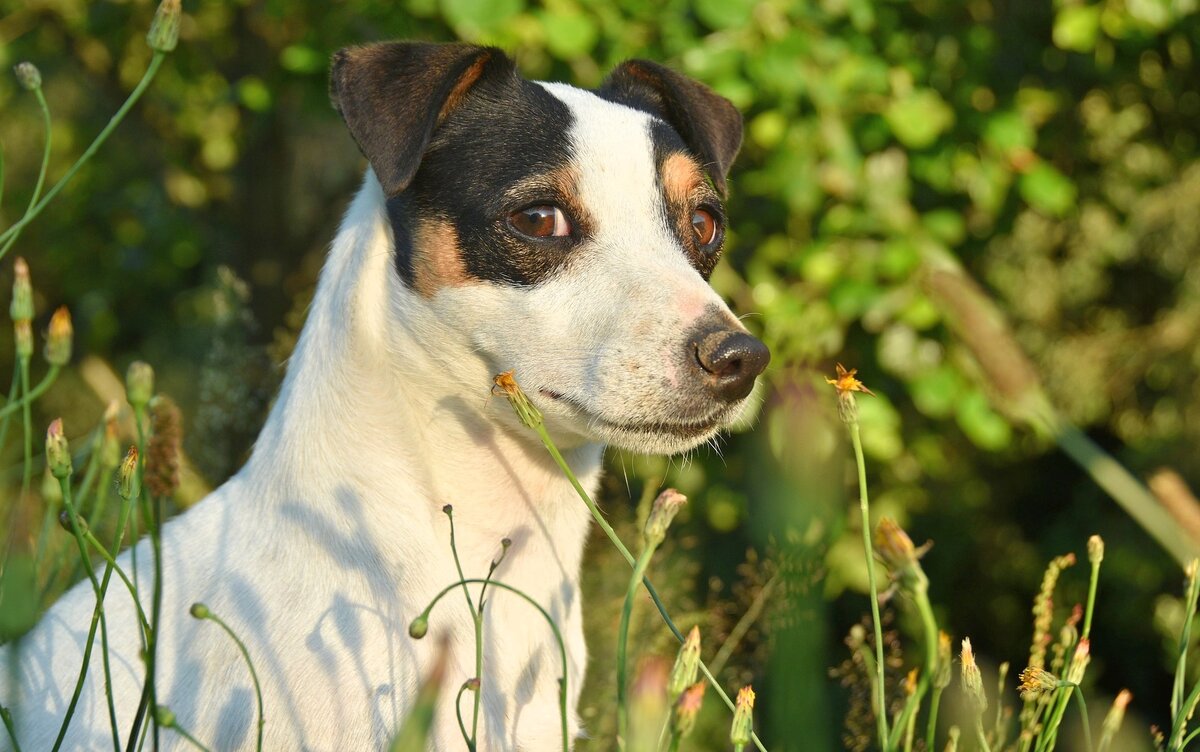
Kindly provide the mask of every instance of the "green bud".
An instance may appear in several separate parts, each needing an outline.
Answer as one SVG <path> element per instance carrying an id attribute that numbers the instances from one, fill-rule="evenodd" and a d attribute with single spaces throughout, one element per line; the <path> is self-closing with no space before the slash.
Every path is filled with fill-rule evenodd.
<path id="1" fill-rule="evenodd" d="M 69 533 L 74 533 L 74 527 L 71 521 L 71 516 L 67 509 L 62 509 L 59 514 L 58 519 L 60 526 L 64 530 Z M 82 516 L 76 515 L 75 519 L 81 534 L 87 534 L 90 530 L 86 520 Z"/>
<path id="2" fill-rule="evenodd" d="M 22 361 L 28 361 L 32 356 L 34 348 L 34 342 L 31 322 L 28 320 L 16 320 L 14 323 L 14 333 L 15 349 L 18 359 Z"/>
<path id="3" fill-rule="evenodd" d="M 69 477 L 73 471 L 69 446 L 63 431 L 62 418 L 53 420 L 48 429 L 46 440 L 46 463 L 54 477 L 60 479 Z"/>
<path id="4" fill-rule="evenodd" d="M 647 548 L 654 548 L 661 544 L 665 538 L 667 529 L 680 509 L 686 504 L 688 498 L 673 488 L 669 488 L 660 493 L 654 501 L 644 529 L 644 540 Z"/>
<path id="5" fill-rule="evenodd" d="M 734 717 L 732 722 L 730 740 L 735 745 L 748 745 L 751 741 L 753 726 L 753 708 L 755 700 L 755 694 L 750 685 L 740 688 L 736 701 Z"/>
<path id="6" fill-rule="evenodd" d="M 61 484 L 58 479 L 54 477 L 47 466 L 44 472 L 41 487 L 41 495 L 45 504 L 50 505 L 61 503 L 63 497 Z"/>
<path id="7" fill-rule="evenodd" d="M 969 637 L 962 640 L 961 661 L 961 672 L 963 688 L 969 699 L 974 702 L 978 712 L 982 712 L 987 709 L 988 704 L 982 681 L 982 675 L 976 662 Z"/>
<path id="8" fill-rule="evenodd" d="M 35 316 L 33 297 L 33 292 L 28 265 L 23 258 L 18 257 L 14 262 L 13 297 L 10 306 L 10 316 L 15 322 L 26 321 L 31 321 Z"/>
<path id="9" fill-rule="evenodd" d="M 669 675 L 667 687 L 668 696 L 673 699 L 678 697 L 691 685 L 696 681 L 700 657 L 700 633 L 698 627 L 694 626 L 677 654 L 675 662 Z"/>
<path id="10" fill-rule="evenodd" d="M 190 607 L 189 612 L 192 617 L 203 620 L 208 618 L 211 616 L 211 612 L 205 604 L 197 602 Z"/>
<path id="11" fill-rule="evenodd" d="M 939 631 L 938 636 L 937 659 L 936 667 L 932 679 L 933 686 L 938 689 L 944 689 L 950 684 L 952 677 L 952 648 L 950 636 L 945 632 Z"/>
<path id="12" fill-rule="evenodd" d="M 171 728 L 175 726 L 176 720 L 175 714 L 166 705 L 158 705 L 155 710 L 155 717 L 159 726 L 166 728 Z"/>
<path id="13" fill-rule="evenodd" d="M 154 50 L 161 52 L 171 52 L 176 48 L 178 40 L 181 15 L 181 5 L 180 0 L 162 0 L 159 4 L 147 35 L 147 43 Z"/>
<path id="14" fill-rule="evenodd" d="M 428 632 L 429 623 L 426 615 L 423 614 L 412 621 L 408 631 L 411 638 L 416 639 L 422 639 Z"/>
<path id="15" fill-rule="evenodd" d="M 127 400 L 131 406 L 139 410 L 145 407 L 153 396 L 155 376 L 153 368 L 148 364 L 142 361 L 133 361 L 127 370 L 126 381 Z"/>
<path id="16" fill-rule="evenodd" d="M 118 471 L 118 492 L 122 499 L 129 501 L 137 497 L 140 491 L 138 475 L 138 452 L 136 446 L 131 445 Z"/>
<path id="17" fill-rule="evenodd" d="M 66 307 L 62 306 L 55 311 L 50 321 L 44 355 L 48 363 L 57 366 L 65 366 L 70 361 L 72 350 L 73 328 L 70 313 Z"/>
<path id="18" fill-rule="evenodd" d="M 39 89 L 42 84 L 40 72 L 36 66 L 30 62 L 21 62 L 15 66 L 14 70 L 18 81 L 21 87 L 29 91 L 33 91 Z"/>

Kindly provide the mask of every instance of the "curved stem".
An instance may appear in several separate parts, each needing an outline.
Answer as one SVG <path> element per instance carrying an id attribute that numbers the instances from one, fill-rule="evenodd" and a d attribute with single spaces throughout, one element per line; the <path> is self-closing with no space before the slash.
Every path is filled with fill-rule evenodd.
<path id="1" fill-rule="evenodd" d="M 567 717 L 568 663 L 564 640 L 557 624 L 543 606 L 523 591 L 504 582 L 491 581 L 490 586 L 508 591 L 521 598 L 538 611 L 551 628 L 558 646 L 563 669 L 563 675 L 560 681 L 560 712 L 563 752 L 569 752 L 569 734 Z M 423 613 L 427 617 L 439 601 L 452 590 L 466 584 L 481 584 L 488 581 L 481 578 L 471 578 L 450 584 L 437 593 L 427 606 Z"/>
<path id="2" fill-rule="evenodd" d="M 52 145 L 52 128 L 50 112 L 42 90 L 40 86 L 33 90 L 42 114 L 44 135 L 42 159 L 37 179 L 25 212 L 26 216 L 37 203 L 43 188 L 48 168 Z M 0 249 L 0 257 L 3 257 L 20 236 L 19 230 L 10 236 Z"/>
<path id="3" fill-rule="evenodd" d="M 200 742 L 194 737 L 176 721 L 169 727 L 172 729 L 195 747 L 203 752 L 212 752 L 209 748 Z"/>
<path id="4" fill-rule="evenodd" d="M 1086 748 L 1089 752 L 1093 752 L 1093 748 L 1089 718 L 1085 701 L 1080 687 L 1076 684 L 1073 688 L 1073 694 L 1077 702 L 1080 711 Z"/>
<path id="5" fill-rule="evenodd" d="M 640 588 L 643 577 L 656 547 L 648 544 L 637 560 L 627 587 L 619 624 L 616 660 L 617 664 L 617 741 L 619 749 L 624 750 L 630 735 L 627 702 L 627 653 L 628 633 L 634 598 Z"/>
<path id="6" fill-rule="evenodd" d="M 459 728 L 465 743 L 469 749 L 474 749 L 474 741 L 472 736 L 466 729 L 461 709 L 461 699 L 463 694 L 468 688 L 468 682 L 464 682 L 460 688 L 456 696 L 455 703 L 456 716 Z"/>
<path id="7" fill-rule="evenodd" d="M 22 752 L 21 747 L 17 738 L 11 712 L 7 707 L 0 705 L 0 717 L 12 743 L 14 752 Z"/>
<path id="8" fill-rule="evenodd" d="M 233 630 L 218 616 L 210 611 L 204 618 L 212 621 L 222 628 L 236 644 L 246 663 L 254 685 L 258 711 L 258 718 L 256 744 L 256 751 L 261 752 L 263 744 L 263 730 L 265 722 L 261 689 L 258 676 L 246 646 Z"/>
<path id="9" fill-rule="evenodd" d="M 864 550 L 866 559 L 875 643 L 876 661 L 876 672 L 875 681 L 878 685 L 876 713 L 877 727 L 881 749 L 887 749 L 888 731 L 886 712 L 886 703 L 884 649 L 875 572 L 869 509 L 868 491 L 865 468 L 865 461 L 862 448 L 859 428 L 857 422 L 851 422 L 849 426 L 857 467 L 860 497 L 859 502 Z M 932 656 L 936 656 L 936 642 Z"/>
<path id="10" fill-rule="evenodd" d="M 156 74 L 165 57 L 165 53 L 156 50 L 142 78 L 126 100 L 85 151 L 68 170 L 46 193 L 37 204 L 31 207 L 19 221 L 0 234 L 0 242 L 7 242 L 37 217 L 103 144 L 140 98 Z M 0 259 L 5 255 L 0 250 Z"/>
<path id="11" fill-rule="evenodd" d="M 53 364 L 39 383 L 31 389 L 23 389 L 21 398 L 16 401 L 10 401 L 0 409 L 0 418 L 6 417 L 19 409 L 27 414 L 31 404 L 39 398 L 54 382 L 61 371 L 61 367 Z M 28 379 L 28 359 L 24 359 L 21 364 L 23 382 L 27 387 Z"/>
<path id="12" fill-rule="evenodd" d="M 144 633 L 148 635 L 151 630 L 151 626 L 143 610 L 133 585 L 123 570 L 117 563 L 114 558 L 94 535 L 89 530 L 85 530 L 83 534 L 85 539 L 101 556 L 112 568 L 125 585 L 134 603 L 139 621 Z"/>

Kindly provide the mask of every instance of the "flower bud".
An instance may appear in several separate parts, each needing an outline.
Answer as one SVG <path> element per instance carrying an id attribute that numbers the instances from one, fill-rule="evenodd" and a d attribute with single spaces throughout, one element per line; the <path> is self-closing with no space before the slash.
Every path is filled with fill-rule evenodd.
<path id="1" fill-rule="evenodd" d="M 155 718 L 158 725 L 164 728 L 174 728 L 176 721 L 176 716 L 166 705 L 158 705 L 155 709 Z"/>
<path id="2" fill-rule="evenodd" d="M 46 464 L 55 478 L 61 479 L 69 477 L 72 472 L 72 465 L 69 445 L 63 432 L 62 418 L 58 418 L 51 423 L 48 429 L 46 439 Z"/>
<path id="3" fill-rule="evenodd" d="M 1092 535 L 1088 540 L 1087 544 L 1088 558 L 1090 563 L 1094 566 L 1098 566 L 1102 561 L 1104 557 L 1104 543 L 1102 538 L 1098 535 Z"/>
<path id="4" fill-rule="evenodd" d="M 935 670 L 932 679 L 933 686 L 938 689 L 944 689 L 950 684 L 952 676 L 952 649 L 950 636 L 945 631 L 939 631 L 938 636 L 937 661 Z"/>
<path id="5" fill-rule="evenodd" d="M 1031 666 L 1021 671 L 1019 678 L 1020 683 L 1018 688 L 1023 701 L 1029 702 L 1037 699 L 1046 693 L 1056 690 L 1059 686 L 1058 677 L 1043 668 Z"/>
<path id="6" fill-rule="evenodd" d="M 48 466 L 44 472 L 40 488 L 43 501 L 48 506 L 57 504 L 62 502 L 63 497 L 61 483 L 50 471 Z"/>
<path id="7" fill-rule="evenodd" d="M 691 685 L 696 681 L 700 657 L 700 633 L 697 625 L 693 627 L 677 654 L 675 662 L 669 675 L 667 687 L 668 696 L 673 699 L 679 696 Z"/>
<path id="8" fill-rule="evenodd" d="M 476 692 L 480 691 L 481 681 L 478 677 L 472 677 L 465 682 L 464 687 L 469 691 Z"/>
<path id="9" fill-rule="evenodd" d="M 199 602 L 193 603 L 189 610 L 190 615 L 195 618 L 201 620 L 209 618 L 211 616 L 211 612 L 205 604 Z"/>
<path id="10" fill-rule="evenodd" d="M 26 361 L 31 358 L 34 350 L 34 344 L 31 321 L 26 320 L 14 320 L 14 332 L 15 350 L 19 360 Z"/>
<path id="11" fill-rule="evenodd" d="M 1087 667 L 1090 661 L 1090 641 L 1085 638 L 1078 641 L 1072 658 L 1066 673 L 1066 680 L 1071 683 L 1077 685 L 1081 683 Z"/>
<path id="12" fill-rule="evenodd" d="M 753 709 L 755 698 L 755 694 L 751 686 L 745 686 L 739 690 L 736 701 L 735 710 L 731 728 L 731 742 L 735 745 L 746 745 L 750 743 L 753 729 Z"/>
<path id="13" fill-rule="evenodd" d="M 39 89 L 42 85 L 42 81 L 39 69 L 33 63 L 25 61 L 18 64 L 14 67 L 15 74 L 19 84 L 26 90 L 31 91 Z"/>
<path id="14" fill-rule="evenodd" d="M 543 417 L 541 413 L 530 401 L 518 385 L 511 370 L 494 376 L 493 394 L 498 389 L 507 399 L 521 421 L 527 428 L 535 428 L 541 425 L 543 421 Z"/>
<path id="15" fill-rule="evenodd" d="M 422 639 L 428 632 L 429 623 L 426 615 L 422 614 L 411 622 L 408 630 L 409 636 L 413 639 Z"/>
<path id="16" fill-rule="evenodd" d="M 118 493 L 125 501 L 131 501 L 139 495 L 140 489 L 138 475 L 138 452 L 136 446 L 131 445 L 118 471 Z"/>
<path id="17" fill-rule="evenodd" d="M 133 361 L 127 370 L 126 377 L 127 402 L 136 409 L 142 409 L 149 403 L 154 391 L 154 371 L 150 365 L 142 361 Z"/>
<path id="18" fill-rule="evenodd" d="M 62 509 L 59 514 L 58 519 L 61 528 L 69 533 L 74 533 L 74 527 L 72 524 L 71 515 L 67 509 Z M 80 535 L 86 535 L 90 530 L 86 520 L 82 516 L 76 515 L 75 520 L 79 527 Z"/>
<path id="19" fill-rule="evenodd" d="M 672 732 L 680 738 L 684 738 L 691 733 L 695 725 L 696 718 L 701 707 L 707 685 L 702 680 L 686 688 L 674 705 L 670 722 Z"/>
<path id="20" fill-rule="evenodd" d="M 964 638 L 962 642 L 961 659 L 961 671 L 964 690 L 976 706 L 978 713 L 986 710 L 988 704 L 982 682 L 982 676 L 979 668 L 976 663 L 972 647 L 969 638 Z"/>
<path id="21" fill-rule="evenodd" d="M 647 548 L 654 548 L 661 544 L 665 538 L 666 531 L 679 510 L 686 504 L 688 498 L 673 488 L 669 488 L 660 493 L 654 501 L 644 529 L 644 538 Z"/>
<path id="22" fill-rule="evenodd" d="M 19 257 L 14 262 L 13 298 L 10 307 L 10 317 L 16 322 L 32 320 L 35 315 L 33 297 L 33 293 L 28 265 L 23 258 Z"/>
<path id="23" fill-rule="evenodd" d="M 1099 748 L 1104 749 L 1108 748 L 1122 725 L 1126 710 L 1132 699 L 1132 695 L 1129 690 L 1124 689 L 1119 692 L 1103 722 L 1101 729 L 1101 739 Z"/>
<path id="24" fill-rule="evenodd" d="M 70 361 L 72 349 L 73 328 L 70 313 L 66 307 L 62 306 L 55 311 L 51 318 L 44 353 L 45 358 L 48 363 L 55 366 L 64 366 Z"/>
<path id="25" fill-rule="evenodd" d="M 181 5 L 180 0 L 162 0 L 159 4 L 147 35 L 147 42 L 151 49 L 161 52 L 171 52 L 177 46 L 181 16 Z"/>

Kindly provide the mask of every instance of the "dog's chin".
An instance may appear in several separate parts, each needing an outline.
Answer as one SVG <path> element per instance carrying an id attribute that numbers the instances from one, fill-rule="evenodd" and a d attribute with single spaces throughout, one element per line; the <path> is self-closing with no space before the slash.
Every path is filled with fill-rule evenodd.
<path id="1" fill-rule="evenodd" d="M 578 401 L 554 392 L 542 391 L 540 396 L 547 397 L 560 408 L 565 408 L 570 415 L 558 417 L 567 419 L 574 432 L 590 440 L 635 453 L 672 455 L 686 452 L 708 441 L 737 418 L 744 406 L 740 403 L 719 408 L 704 418 L 687 420 L 679 419 L 648 420 L 632 417 L 600 414 L 587 408 Z"/>

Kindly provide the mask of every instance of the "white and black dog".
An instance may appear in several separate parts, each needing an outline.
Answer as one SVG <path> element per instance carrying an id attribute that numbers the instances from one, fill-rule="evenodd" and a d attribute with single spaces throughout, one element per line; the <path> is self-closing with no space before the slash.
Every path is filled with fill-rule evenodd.
<path id="1" fill-rule="evenodd" d="M 483 576 L 507 536 L 513 543 L 495 578 L 525 591 L 550 612 L 566 639 L 571 734 L 580 733 L 574 710 L 587 664 L 578 577 L 590 516 L 564 475 L 503 401 L 487 399 L 494 374 L 509 370 L 546 417 L 548 429 L 587 488 L 596 489 L 605 444 L 640 452 L 676 453 L 708 440 L 739 413 L 770 356 L 706 282 L 723 249 L 725 176 L 741 142 L 741 116 L 728 101 L 687 77 L 648 61 L 624 62 L 596 91 L 524 80 L 499 49 L 458 44 L 388 43 L 343 50 L 333 60 L 331 98 L 371 166 L 334 242 L 279 397 L 244 469 L 163 531 L 164 589 L 156 684 L 159 702 L 172 708 L 181 725 L 216 751 L 253 747 L 256 721 L 252 686 L 242 658 L 218 627 L 188 618 L 189 604 L 202 600 L 245 640 L 264 687 L 268 750 L 365 750 L 386 747 L 430 666 L 438 639 L 412 640 L 406 630 L 436 592 L 457 579 L 443 506 L 452 503 L 465 576 Z M 563 668 L 550 629 L 527 604 L 497 591 L 486 612 L 479 749 L 547 751 L 561 744 L 557 681 Z M 24 750 L 49 750 L 70 699 L 93 606 L 92 588 L 85 582 L 71 590 L 19 644 L 18 687 L 0 685 L 0 703 L 13 708 Z M 110 587 L 106 602 L 114 695 L 123 739 L 139 702 L 145 673 L 131 598 L 121 587 Z M 98 648 L 65 749 L 101 750 L 112 744 Z M 430 633 L 447 639 L 452 684 L 474 675 L 474 624 L 461 598 L 446 600 L 432 615 Z M 433 749 L 461 749 L 451 690 L 444 693 L 435 718 Z M 143 541 L 138 558 L 142 583 L 151 581 L 151 552 Z M 177 734 L 162 732 L 166 747 L 182 743 Z M 12 656 L 0 650 L 0 677 Z"/>

